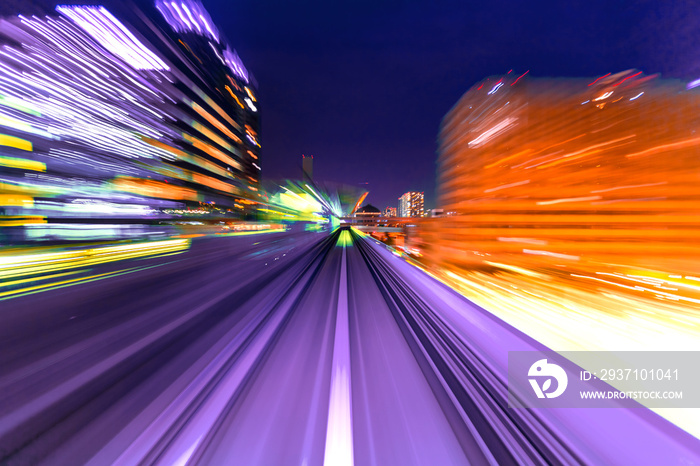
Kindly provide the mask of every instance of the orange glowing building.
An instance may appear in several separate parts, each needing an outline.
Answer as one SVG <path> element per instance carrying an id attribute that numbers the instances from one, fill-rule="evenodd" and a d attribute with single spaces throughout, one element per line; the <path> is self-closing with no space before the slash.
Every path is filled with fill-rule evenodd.
<path id="1" fill-rule="evenodd" d="M 632 70 L 595 79 L 537 79 L 514 75 L 486 79 L 470 88 L 444 118 L 439 135 L 438 184 L 438 206 L 451 215 L 426 223 L 424 239 L 435 263 L 463 267 L 491 261 L 552 267 L 585 267 L 590 263 L 654 267 L 664 264 L 666 270 L 697 270 L 700 256 L 699 230 L 700 168 L 700 98 L 697 91 L 688 89 L 679 81 L 665 80 Z"/>

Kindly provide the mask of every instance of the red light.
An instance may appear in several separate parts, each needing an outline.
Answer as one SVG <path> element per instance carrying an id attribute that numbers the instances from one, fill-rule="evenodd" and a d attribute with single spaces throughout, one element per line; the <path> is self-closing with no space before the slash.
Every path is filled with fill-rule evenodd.
<path id="1" fill-rule="evenodd" d="M 524 76 L 530 71 L 528 69 L 527 71 L 518 77 L 511 85 L 512 87 L 515 84 Z"/>
<path id="2" fill-rule="evenodd" d="M 613 86 L 614 87 L 616 87 L 623 83 L 625 81 L 629 79 L 637 76 L 643 73 L 642 72 L 641 70 L 633 75 L 627 77 L 622 80 L 618 83 Z"/>
<path id="3" fill-rule="evenodd" d="M 587 85 L 590 86 L 594 84 L 599 81 L 599 80 L 611 75 L 611 73 L 607 73 L 607 74 L 598 78 L 591 83 Z"/>

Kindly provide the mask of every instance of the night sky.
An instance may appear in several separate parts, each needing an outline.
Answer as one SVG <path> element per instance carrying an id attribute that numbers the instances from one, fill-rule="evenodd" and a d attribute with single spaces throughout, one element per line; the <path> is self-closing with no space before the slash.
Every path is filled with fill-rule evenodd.
<path id="1" fill-rule="evenodd" d="M 314 179 L 368 187 L 368 201 L 378 207 L 397 206 L 397 198 L 407 190 L 426 191 L 426 208 L 435 206 L 436 139 L 441 118 L 474 83 L 490 75 L 530 71 L 530 76 L 597 76 L 636 67 L 648 74 L 661 73 L 663 77 L 700 78 L 699 14 L 698 2 L 681 0 L 617 1 L 459 1 L 455 2 L 369 1 L 203 0 L 204 5 L 258 81 L 262 114 L 263 178 L 300 178 L 302 154 L 314 154 Z"/>

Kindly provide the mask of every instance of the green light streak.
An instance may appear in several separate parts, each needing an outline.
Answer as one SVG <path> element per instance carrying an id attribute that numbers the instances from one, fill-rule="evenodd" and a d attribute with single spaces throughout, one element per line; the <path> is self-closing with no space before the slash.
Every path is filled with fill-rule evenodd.
<path id="1" fill-rule="evenodd" d="M 336 247 L 349 247 L 353 246 L 353 241 L 351 233 L 347 230 L 343 230 L 340 234 L 337 242 Z"/>

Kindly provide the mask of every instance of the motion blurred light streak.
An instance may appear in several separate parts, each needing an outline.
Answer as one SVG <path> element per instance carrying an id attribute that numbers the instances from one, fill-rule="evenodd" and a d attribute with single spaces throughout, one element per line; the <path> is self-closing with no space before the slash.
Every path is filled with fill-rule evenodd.
<path id="1" fill-rule="evenodd" d="M 607 439 L 611 440 L 613 436 L 621 435 L 620 440 L 611 441 L 612 449 L 631 447 L 627 454 L 637 456 L 639 462 L 654 463 L 650 456 L 667 454 L 658 449 L 658 442 L 674 442 L 682 436 L 660 434 L 652 436 L 652 445 L 636 442 L 640 439 L 629 430 L 618 431 L 621 422 L 627 425 L 626 429 L 633 429 L 639 427 L 644 431 L 648 426 L 640 417 L 648 418 L 648 413 L 635 410 L 614 410 L 614 413 L 607 410 L 563 410 L 544 410 L 537 413 L 535 409 L 527 411 L 537 415 L 537 420 L 533 419 L 526 421 L 529 429 L 547 426 L 550 433 L 566 430 L 573 435 L 574 430 L 580 439 L 590 436 L 592 432 L 599 432 L 605 429 Z M 421 298 L 425 299 L 440 316 L 437 325 L 443 323 L 461 335 L 460 341 L 468 346 L 470 350 L 481 354 L 480 361 L 489 364 L 489 374 L 501 364 L 506 364 L 507 356 L 507 349 L 511 350 L 516 347 L 523 349 L 535 342 L 522 340 L 518 343 L 501 333 L 506 327 L 491 326 L 492 317 L 458 305 L 459 301 L 452 298 L 450 289 L 436 287 L 433 293 L 421 293 Z M 541 301 L 533 301 L 532 313 L 527 316 L 520 315 L 521 321 L 530 323 L 529 329 L 539 328 L 535 336 L 546 334 L 545 328 L 551 325 L 552 316 L 543 312 Z M 582 454 L 576 462 L 614 462 L 606 449 L 598 449 L 594 452 L 581 444 L 576 445 L 569 441 L 566 450 L 569 454 Z M 688 412 L 697 410 L 689 410 L 657 410 L 666 417 L 691 432 L 697 437 L 697 418 Z M 414 268 L 411 274 L 401 262 L 394 265 L 396 272 L 403 270 L 402 275 L 405 283 L 401 289 L 417 290 L 428 281 L 422 273 Z M 504 293 L 495 293 L 497 297 L 488 308 L 490 312 L 498 314 L 499 306 L 493 307 L 493 303 L 510 306 L 509 300 L 513 294 L 518 294 L 517 289 L 504 282 Z M 553 454 L 560 454 L 564 451 L 557 448 L 555 439 L 551 437 L 539 445 L 554 449 Z M 477 282 L 470 281 L 469 285 L 463 288 L 463 292 L 472 294 L 481 288 Z M 512 300 L 517 303 L 513 307 L 513 314 L 517 315 L 528 309 L 520 301 Z M 683 461 L 691 451 L 680 447 L 678 459 L 670 461 Z M 392 260 L 389 251 L 385 251 L 375 248 L 389 264 Z M 585 307 L 571 306 L 571 309 L 580 311 L 581 316 L 590 317 Z M 620 325 L 611 324 L 603 327 L 613 331 L 623 330 Z M 554 463 L 570 464 L 573 460 L 560 457 Z M 620 343 L 619 350 L 630 350 L 625 341 Z M 480 274 L 486 279 L 501 281 L 498 277 L 491 277 L 486 274 Z M 552 303 L 557 303 L 562 299 L 554 293 Z M 656 335 L 665 335 L 665 329 L 656 329 Z M 645 335 L 644 342 L 654 341 L 653 337 Z M 551 289 L 557 291 L 557 283 L 550 283 Z M 609 416 L 608 420 L 594 419 L 599 416 Z M 487 292 L 494 289 L 488 285 L 482 288 Z M 578 327 L 570 333 L 580 332 L 583 327 Z M 527 415 L 516 409 L 515 415 Z M 516 283 L 515 277 L 510 277 L 512 285 Z M 631 456 L 626 456 L 623 462 L 630 461 Z M 566 290 L 564 295 L 574 290 Z M 627 415 L 631 415 L 627 420 L 623 420 Z M 592 427 L 600 422 L 600 427 Z M 541 454 L 547 454 L 543 450 L 539 450 Z M 474 418 L 474 414 L 470 412 L 470 417 Z M 540 431 L 539 436 L 546 433 Z M 635 447 L 630 446 L 635 441 Z M 552 327 L 557 328 L 556 322 Z M 642 415 L 637 419 L 636 414 Z"/>
<path id="2" fill-rule="evenodd" d="M 0 146 L 4 146 L 14 148 L 25 151 L 33 151 L 33 146 L 31 142 L 27 140 L 13 136 L 8 135 L 4 134 L 0 134 Z"/>
<path id="3" fill-rule="evenodd" d="M 12 157 L 0 156 L 0 167 L 6 167 L 27 170 L 45 172 L 46 170 L 46 164 L 41 162 L 34 161 L 34 160 Z"/>
<path id="4" fill-rule="evenodd" d="M 353 444 L 353 434 L 351 384 L 350 347 L 350 336 L 348 312 L 348 287 L 346 250 L 348 239 L 342 240 L 343 235 L 350 236 L 349 230 L 343 230 L 338 240 L 338 244 L 342 243 L 342 255 L 335 330 L 334 335 L 333 356 L 328 417 L 328 423 L 326 433 L 326 442 L 324 456 L 324 465 L 331 466 L 350 466 L 354 465 Z M 353 240 L 349 239 L 351 245 Z"/>
<path id="5" fill-rule="evenodd" d="M 275 228 L 263 229 L 255 231 L 242 231 L 226 233 L 217 233 L 217 236 L 244 236 L 261 234 L 274 233 L 278 233 L 286 231 L 286 229 L 282 227 L 278 227 L 280 228 Z"/>
<path id="6" fill-rule="evenodd" d="M 74 279 L 55 282 L 18 289 L 0 292 L 0 300 L 4 300 L 12 298 L 16 298 L 33 294 L 40 292 L 48 291 L 105 279 L 162 266 L 168 263 L 164 263 L 151 266 L 139 267 L 135 267 L 102 274 L 93 275 Z M 52 275 L 52 276 L 37 277 L 32 280 L 40 280 L 59 277 L 75 273 L 79 273 L 82 271 L 77 271 L 68 273 Z M 26 282 L 31 280 L 20 280 L 13 283 Z"/>
<path id="7" fill-rule="evenodd" d="M 118 458 L 117 462 L 147 461 L 151 458 L 157 458 L 168 464 L 179 458 L 204 434 L 210 441 L 222 423 L 220 417 L 225 414 L 232 399 L 236 399 L 249 381 L 251 372 L 256 371 L 270 349 L 277 335 L 281 332 L 294 306 L 306 286 L 306 281 L 316 272 L 322 261 L 323 256 L 317 256 L 308 262 L 304 261 L 302 269 L 291 275 L 287 273 L 269 284 L 267 293 L 247 305 L 251 312 L 244 320 L 234 327 L 222 341 L 226 346 L 202 372 L 202 377 L 184 391 L 173 404 L 167 407 L 165 415 L 182 415 L 177 411 L 190 406 L 195 408 L 184 426 L 173 433 L 166 432 L 172 423 L 155 422 L 151 424 L 153 430 L 162 432 L 163 437 L 170 437 L 169 445 L 156 444 L 161 437 L 152 431 L 131 443 L 126 451 Z M 215 382 L 206 386 L 202 385 L 208 378 Z M 212 306 L 211 302 L 201 307 L 200 311 Z M 226 292 L 216 300 L 222 300 L 230 292 Z M 201 387 L 197 392 L 194 387 Z"/>
<path id="8" fill-rule="evenodd" d="M 232 71 L 239 77 L 243 79 L 247 83 L 249 82 L 247 69 L 246 70 L 236 52 L 228 49 L 224 49 L 224 57 L 226 62 L 229 66 Z"/>
<path id="9" fill-rule="evenodd" d="M 10 415 L 5 418 L 6 423 L 0 423 L 0 436 L 8 432 L 7 430 L 27 419 L 44 409 L 56 400 L 61 398 L 79 386 L 83 385 L 97 377 L 116 363 L 124 359 L 130 354 L 134 354 L 146 347 L 151 343 L 170 331 L 191 319 L 211 305 L 210 301 L 193 310 L 185 315 L 167 324 L 100 362 L 82 371 L 59 386 L 53 387 L 45 394 L 29 406 L 25 406 L 14 410 Z M 113 274 L 130 272 L 134 269 L 123 272 L 114 272 Z M 224 296 L 219 296 L 214 300 L 220 300 Z M 105 274 L 99 277 L 108 276 L 112 274 Z"/>
<path id="10" fill-rule="evenodd" d="M 352 235 L 349 230 L 342 230 L 340 233 L 337 244 L 337 246 L 341 247 L 345 247 L 352 246 L 353 244 Z"/>
<path id="11" fill-rule="evenodd" d="M 393 259 L 375 246 L 370 247 L 368 242 L 361 242 L 360 248 L 378 283 L 396 304 L 391 308 L 396 320 L 409 341 L 414 355 L 419 362 L 437 397 L 470 460 L 493 464 L 509 463 L 515 458 L 526 459 L 536 462 L 555 462 L 566 464 L 577 461 L 571 452 L 558 448 L 556 440 L 540 431 L 541 448 L 534 449 L 524 438 L 514 433 L 521 429 L 537 429 L 539 423 L 517 418 L 523 413 L 514 412 L 512 416 L 500 416 L 498 402 L 490 398 L 502 389 L 497 378 L 479 358 L 475 357 L 468 338 L 450 339 L 452 329 L 445 331 L 446 321 L 441 319 L 423 298 L 429 296 L 425 293 L 417 294 L 418 286 L 409 286 L 400 270 L 405 266 L 400 261 L 392 268 Z M 445 308 L 439 311 L 444 314 Z"/>
<path id="12" fill-rule="evenodd" d="M 155 3 L 156 8 L 161 12 L 169 25 L 179 32 L 196 32 L 219 42 L 219 36 L 218 31 L 209 15 L 200 2 L 194 0 L 176 1 L 157 0 Z M 183 16 L 183 11 L 186 13 L 187 17 Z"/>
<path id="13" fill-rule="evenodd" d="M 3 288 L 15 286 L 19 284 L 29 283 L 43 280 L 47 280 L 66 276 L 76 274 L 81 272 L 81 270 L 76 270 L 78 271 L 73 271 L 56 274 L 46 275 L 10 281 L 5 281 L 0 283 L 0 288 Z"/>
<path id="14" fill-rule="evenodd" d="M 402 247 L 386 248 L 356 229 L 337 228 L 344 213 L 356 211 L 368 193 L 334 191 L 308 180 L 266 190 L 261 184 L 259 109 L 255 80 L 197 0 L 156 1 L 157 12 L 135 14 L 93 6 L 60 6 L 49 15 L 0 19 L 0 168 L 0 241 L 13 247 L 0 252 L 1 350 L 0 462 L 73 464 L 467 464 L 698 463 L 698 442 L 647 410 L 512 410 L 507 407 L 505 373 L 509 349 L 700 349 L 700 283 L 696 169 L 700 140 L 692 136 L 700 93 L 630 70 L 592 80 L 538 81 L 527 74 L 505 76 L 475 85 L 447 116 L 440 131 L 439 192 L 444 218 L 416 219 Z M 665 418 L 700 438 L 698 412 L 657 410 Z M 107 244 L 76 243 L 74 238 L 101 232 L 112 237 Z M 130 226 L 150 241 L 114 242 Z M 24 245 L 41 237 L 53 245 L 34 249 Z"/>
<path id="15" fill-rule="evenodd" d="M 103 7 L 58 5 L 56 10 L 70 18 L 109 51 L 122 58 L 137 69 L 146 69 L 167 70 L 168 68 L 155 54 L 141 43 L 125 26 Z"/>
<path id="16" fill-rule="evenodd" d="M 202 5 L 195 2 L 180 9 L 196 31 L 195 35 L 162 29 L 162 18 L 127 14 L 123 21 L 119 7 L 115 14 L 100 6 L 61 5 L 47 16 L 6 18 L 0 36 L 0 126 L 14 132 L 0 136 L 5 146 L 32 152 L 26 162 L 9 153 L 3 154 L 3 166 L 12 169 L 2 184 L 26 185 L 28 172 L 43 171 L 52 178 L 29 195 L 52 198 L 57 205 L 48 212 L 52 219 L 72 216 L 70 205 L 75 198 L 88 196 L 118 202 L 125 199 L 151 207 L 140 215 L 133 211 L 132 218 L 151 219 L 164 216 L 163 207 L 200 207 L 200 203 L 213 206 L 210 213 L 235 217 L 254 215 L 259 203 L 242 203 L 263 197 L 259 190 L 259 141 L 243 138 L 243 132 L 257 136 L 259 115 L 248 107 L 231 113 L 235 100 L 216 91 L 226 83 L 237 100 L 253 95 L 249 82 L 239 79 L 220 58 L 224 49 L 232 50 L 216 33 L 216 44 L 200 36 L 213 29 L 196 18 L 205 15 Z M 6 211 L 18 217 L 45 214 L 38 202 Z M 29 230 L 11 233 L 19 242 L 36 240 Z M 91 187 L 83 191 L 74 180 L 78 178 Z M 200 61 L 195 66 L 188 57 L 196 53 Z M 189 126 L 191 134 L 182 132 Z"/>
<path id="17" fill-rule="evenodd" d="M 34 275 L 42 273 L 49 273 L 69 269 L 92 266 L 104 263 L 185 251 L 190 247 L 190 239 L 175 239 L 164 241 L 157 241 L 146 243 L 128 244 L 85 249 L 74 251 L 65 251 L 34 254 L 0 254 L 0 278 L 5 279 Z"/>
<path id="18" fill-rule="evenodd" d="M 696 199 L 700 194 L 697 174 L 700 140 L 691 135 L 698 122 L 696 111 L 700 94 L 677 82 L 628 71 L 595 79 L 535 79 L 529 75 L 515 83 L 509 75 L 501 77 L 507 85 L 488 95 L 494 84 L 479 83 L 467 92 L 442 121 L 438 165 L 438 205 L 446 216 L 416 221 L 416 231 L 406 239 L 407 245 L 421 250 L 423 267 L 471 300 L 548 347 L 558 350 L 700 350 L 700 294 L 685 277 L 699 276 L 700 250 L 696 238 L 700 229 Z M 657 410 L 661 415 L 699 438 L 698 415 L 678 410 Z M 518 118 L 518 126 L 509 129 L 508 137 L 495 138 L 476 148 L 468 142 L 509 118 Z"/>
<path id="19" fill-rule="evenodd" d="M 696 270 L 690 258 L 700 255 L 694 237 L 699 225 L 692 206 L 697 187 L 689 168 L 697 165 L 698 139 L 686 137 L 686 129 L 696 124 L 691 109 L 698 100 L 698 92 L 688 91 L 674 82 L 640 78 L 640 73 L 624 72 L 585 83 L 581 80 L 538 80 L 528 76 L 490 96 L 476 84 L 443 120 L 439 164 L 439 205 L 449 216 L 425 223 L 425 235 L 421 238 L 429 252 L 427 260 L 452 268 L 479 266 L 485 256 L 493 261 L 535 270 L 541 267 L 554 271 L 561 266 L 552 260 L 570 257 L 580 257 L 579 273 L 591 268 L 640 267 L 672 273 Z M 501 119 L 521 118 L 523 126 L 513 129 L 508 139 L 496 140 L 476 148 L 467 145 L 465 137 L 491 124 L 496 113 Z M 511 237 L 547 245 L 536 260 Z M 577 102 L 595 99 L 607 95 L 605 107 L 579 107 Z M 607 101 L 616 94 L 634 97 L 643 91 L 648 99 Z M 673 119 L 674 125 L 665 124 L 663 118 Z"/>
<path id="20" fill-rule="evenodd" d="M 367 237 L 342 228 L 329 235 L 305 232 L 230 238 L 204 237 L 194 240 L 189 251 L 167 265 L 126 273 L 114 282 L 95 275 L 113 273 L 109 266 L 95 266 L 93 282 L 79 284 L 85 307 L 76 312 L 74 295 L 47 290 L 44 295 L 17 297 L 12 307 L 3 310 L 1 363 L 9 368 L 0 375 L 0 386 L 7 402 L 0 406 L 0 443 L 9 461 L 96 464 L 151 463 L 226 464 L 323 464 L 388 464 L 547 463 L 552 464 L 642 462 L 665 464 L 697 458 L 686 434 L 651 413 L 627 410 L 509 410 L 506 403 L 504 378 L 508 349 L 538 349 L 541 345 L 479 308 Z M 522 291 L 514 278 L 519 271 L 503 269 L 495 279 L 507 298 L 530 299 L 534 307 L 538 298 Z M 52 319 L 47 341 L 33 343 L 36 327 L 25 325 L 28 318 Z M 628 271 L 626 278 L 668 287 L 663 277 Z M 351 235 L 354 247 L 338 247 L 343 230 Z M 533 283 L 557 285 L 526 274 Z M 329 457 L 337 440 L 338 463 Z M 127 292 L 139 300 L 124 300 Z M 685 283 L 698 281 L 667 277 Z M 21 306 L 33 306 L 29 314 Z"/>

